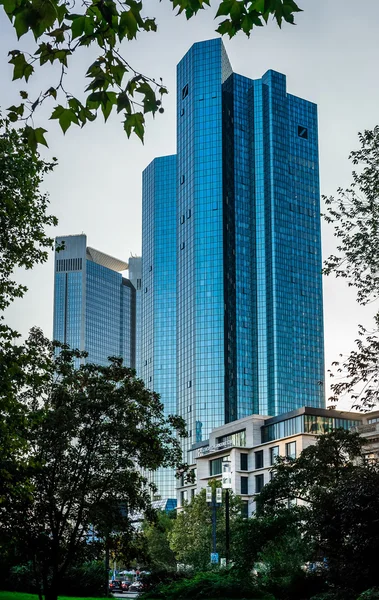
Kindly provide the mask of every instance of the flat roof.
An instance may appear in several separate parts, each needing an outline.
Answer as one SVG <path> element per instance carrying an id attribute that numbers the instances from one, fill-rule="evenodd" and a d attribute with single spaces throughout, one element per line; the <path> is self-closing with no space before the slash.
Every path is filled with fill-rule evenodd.
<path id="1" fill-rule="evenodd" d="M 328 417 L 341 418 L 351 420 L 362 420 L 365 415 L 363 413 L 357 412 L 341 411 L 333 409 L 329 409 L 303 406 L 303 407 L 294 410 L 286 413 L 281 414 L 277 416 L 268 418 L 265 422 L 263 427 L 305 414 Z"/>

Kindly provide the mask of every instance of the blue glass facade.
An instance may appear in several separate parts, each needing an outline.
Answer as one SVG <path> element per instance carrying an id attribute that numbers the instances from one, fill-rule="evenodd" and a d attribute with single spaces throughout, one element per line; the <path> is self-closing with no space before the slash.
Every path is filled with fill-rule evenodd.
<path id="1" fill-rule="evenodd" d="M 176 203 L 176 227 L 168 232 L 147 226 L 157 210 L 154 199 L 158 190 L 145 175 L 143 198 L 144 209 L 143 250 L 150 248 L 152 270 L 159 268 L 154 257 L 155 248 L 167 240 L 170 265 L 176 263 L 176 309 L 176 324 L 172 323 L 171 334 L 176 336 L 176 369 L 171 370 L 170 388 L 176 381 L 177 412 L 186 419 L 190 436 L 183 446 L 186 453 L 194 443 L 206 440 L 213 428 L 254 413 L 277 415 L 305 405 L 319 407 L 324 405 L 322 382 L 324 375 L 317 115 L 315 104 L 287 94 L 285 75 L 270 70 L 258 81 L 233 73 L 221 40 L 215 39 L 195 44 L 179 63 L 177 73 L 177 130 L 176 183 L 172 182 L 165 159 L 156 159 L 145 173 L 160 164 L 160 178 L 170 178 L 170 209 Z M 148 332 L 159 330 L 165 307 L 150 305 L 148 321 L 143 321 L 145 344 L 152 339 Z M 159 276 L 164 289 L 165 273 L 155 273 L 155 286 Z M 163 389 L 155 388 L 165 400 Z M 143 287 L 148 274 L 143 270 Z M 159 347 L 154 346 L 154 352 L 160 354 Z M 176 250 L 172 250 L 175 236 Z"/>
<path id="2" fill-rule="evenodd" d="M 147 387 L 159 393 L 164 404 L 165 415 L 177 414 L 176 377 L 176 321 L 177 317 L 176 302 L 176 279 L 177 257 L 176 237 L 177 225 L 176 189 L 177 179 L 177 165 L 176 156 L 167 156 L 154 160 L 143 172 L 143 205 L 142 224 L 143 228 L 142 249 L 142 316 L 141 375 Z M 157 498 L 176 498 L 176 478 L 172 469 L 161 468 L 150 476 L 158 488 Z"/>
<path id="3" fill-rule="evenodd" d="M 136 291 L 131 282 L 123 277 L 119 271 L 127 268 L 127 264 L 87 247 L 85 235 L 56 238 L 59 247 L 64 241 L 64 249 L 56 253 L 55 259 L 54 325 L 53 330 L 53 339 L 69 344 L 71 348 L 77 348 L 88 352 L 87 362 L 92 362 L 101 365 L 108 365 L 108 356 L 122 356 L 125 365 L 134 367 L 136 360 Z"/>

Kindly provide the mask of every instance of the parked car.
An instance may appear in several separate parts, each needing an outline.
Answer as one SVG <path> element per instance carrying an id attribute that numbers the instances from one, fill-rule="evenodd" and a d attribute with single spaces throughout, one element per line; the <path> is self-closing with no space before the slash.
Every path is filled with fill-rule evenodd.
<path id="1" fill-rule="evenodd" d="M 109 582 L 109 591 L 114 592 L 122 592 L 124 591 L 122 587 L 122 582 L 118 580 L 113 580 Z"/>
<path id="2" fill-rule="evenodd" d="M 123 591 L 128 591 L 130 586 L 132 582 L 130 581 L 124 580 L 126 581 L 121 581 L 122 592 Z"/>
<path id="3" fill-rule="evenodd" d="M 131 592 L 139 592 L 143 590 L 144 586 L 141 581 L 135 581 L 135 582 L 131 584 L 128 591 Z"/>

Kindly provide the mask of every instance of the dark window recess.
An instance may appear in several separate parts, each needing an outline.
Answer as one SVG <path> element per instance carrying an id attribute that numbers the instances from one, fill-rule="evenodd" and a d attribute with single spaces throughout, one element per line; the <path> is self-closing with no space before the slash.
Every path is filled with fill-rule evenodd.
<path id="1" fill-rule="evenodd" d="M 248 503 L 246 502 L 242 502 L 241 511 L 241 516 L 244 518 L 248 518 Z"/>
<path id="2" fill-rule="evenodd" d="M 287 458 L 296 459 L 296 442 L 294 441 L 295 442 L 290 442 L 286 444 L 286 456 Z"/>
<path id="3" fill-rule="evenodd" d="M 188 84 L 186 84 L 182 89 L 182 99 L 186 98 L 188 95 L 189 90 L 188 88 Z"/>
<path id="4" fill-rule="evenodd" d="M 75 271 L 82 270 L 82 258 L 74 258 L 72 259 L 60 259 L 56 261 L 56 271 L 58 272 L 71 271 Z"/>
<path id="5" fill-rule="evenodd" d="M 148 289 L 146 286 L 145 291 L 146 294 L 148 290 Z"/>
<path id="6" fill-rule="evenodd" d="M 191 216 L 191 209 L 188 209 L 187 212 L 187 218 L 188 220 Z"/>
<path id="7" fill-rule="evenodd" d="M 248 494 L 248 477 L 242 476 L 241 477 L 241 494 Z"/>
<path id="8" fill-rule="evenodd" d="M 190 382 L 192 381 L 188 381 L 187 384 L 187 388 L 191 388 L 192 383 Z"/>
<path id="9" fill-rule="evenodd" d="M 152 269 L 152 265 L 150 265 L 149 270 L 151 273 Z"/>
<path id="10" fill-rule="evenodd" d="M 257 494 L 261 492 L 264 486 L 264 475 L 262 474 L 255 476 L 255 493 Z"/>
<path id="11" fill-rule="evenodd" d="M 218 459 L 211 460 L 209 463 L 210 467 L 210 476 L 214 475 L 218 475 L 222 473 L 222 458 L 218 458 Z"/>
<path id="12" fill-rule="evenodd" d="M 180 182 L 182 184 L 183 184 L 185 180 L 185 176 L 183 175 L 181 175 Z"/>
<path id="13" fill-rule="evenodd" d="M 184 108 L 182 108 L 180 112 L 180 116 L 183 116 L 184 114 Z"/>
<path id="14" fill-rule="evenodd" d="M 140 290 L 141 288 L 141 279 L 137 279 L 137 288 L 135 289 Z"/>
<path id="15" fill-rule="evenodd" d="M 298 132 L 298 136 L 303 139 L 308 139 L 308 128 L 304 127 L 299 125 L 297 129 Z"/>
<path id="16" fill-rule="evenodd" d="M 185 244 L 183 241 L 180 245 L 180 249 L 183 250 L 185 248 Z"/>
<path id="17" fill-rule="evenodd" d="M 263 468 L 263 450 L 262 450 L 255 452 L 255 469 L 258 469 Z"/>
<path id="18" fill-rule="evenodd" d="M 240 470 L 244 470 L 244 471 L 248 470 L 248 454 L 244 453 L 241 453 L 240 456 Z"/>
<path id="19" fill-rule="evenodd" d="M 279 446 L 275 446 L 270 448 L 270 465 L 274 465 L 276 463 L 276 459 L 279 455 Z"/>
<path id="20" fill-rule="evenodd" d="M 185 221 L 185 219 L 184 215 L 181 215 L 181 218 L 180 221 L 182 225 Z"/>

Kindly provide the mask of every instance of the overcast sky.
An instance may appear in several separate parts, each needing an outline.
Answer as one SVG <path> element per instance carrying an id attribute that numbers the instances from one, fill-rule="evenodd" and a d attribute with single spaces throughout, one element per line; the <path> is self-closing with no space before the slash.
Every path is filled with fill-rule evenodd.
<path id="1" fill-rule="evenodd" d="M 141 252 L 141 172 L 155 156 L 171 154 L 176 152 L 175 82 L 176 64 L 194 42 L 215 37 L 214 6 L 187 22 L 184 16 L 175 16 L 168 0 L 156 1 L 146 0 L 146 15 L 157 17 L 158 33 L 142 33 L 138 40 L 124 43 L 121 50 L 134 68 L 157 79 L 162 77 L 170 92 L 164 102 L 165 114 L 148 119 L 145 145 L 136 138 L 128 140 L 116 115 L 104 125 L 102 117 L 83 129 L 71 128 L 64 137 L 56 123 L 47 119 L 48 113 L 40 112 L 34 125 L 48 128 L 49 150 L 43 153 L 45 157 L 57 156 L 59 164 L 54 173 L 47 177 L 44 188 L 50 193 L 51 212 L 59 218 L 59 224 L 52 236 L 86 232 L 89 245 L 122 259 Z M 357 132 L 372 128 L 379 123 L 378 32 L 379 0 L 367 0 L 363 3 L 351 0 L 298 0 L 304 12 L 296 16 L 297 26 L 284 25 L 282 31 L 274 24 L 253 31 L 250 40 L 241 33 L 231 40 L 223 39 L 234 71 L 251 78 L 260 78 L 269 68 L 287 74 L 287 91 L 318 104 L 319 124 L 321 192 L 327 195 L 333 194 L 338 187 L 350 185 L 352 164 L 347 159 L 350 150 L 358 147 Z M 357 323 L 370 324 L 374 306 L 364 310 L 355 303 L 355 292 L 330 276 L 324 280 L 326 370 L 339 353 L 349 353 L 357 334 Z M 24 335 L 32 325 L 40 325 L 48 336 L 52 335 L 53 261 L 51 256 L 49 262 L 21 275 L 29 290 L 25 299 L 16 302 L 8 312 L 8 322 Z M 44 67 L 33 76 L 29 85 L 12 83 L 12 68 L 7 62 L 8 50 L 34 48 L 33 38 L 25 36 L 18 43 L 14 31 L 4 13 L 0 9 L 0 105 L 3 109 L 19 101 L 18 89 L 44 90 L 56 81 L 51 67 Z M 84 49 L 82 54 L 73 60 L 66 88 L 79 95 L 83 94 L 85 69 L 97 54 Z M 323 226 L 323 252 L 326 257 L 334 248 L 333 231 Z"/>

